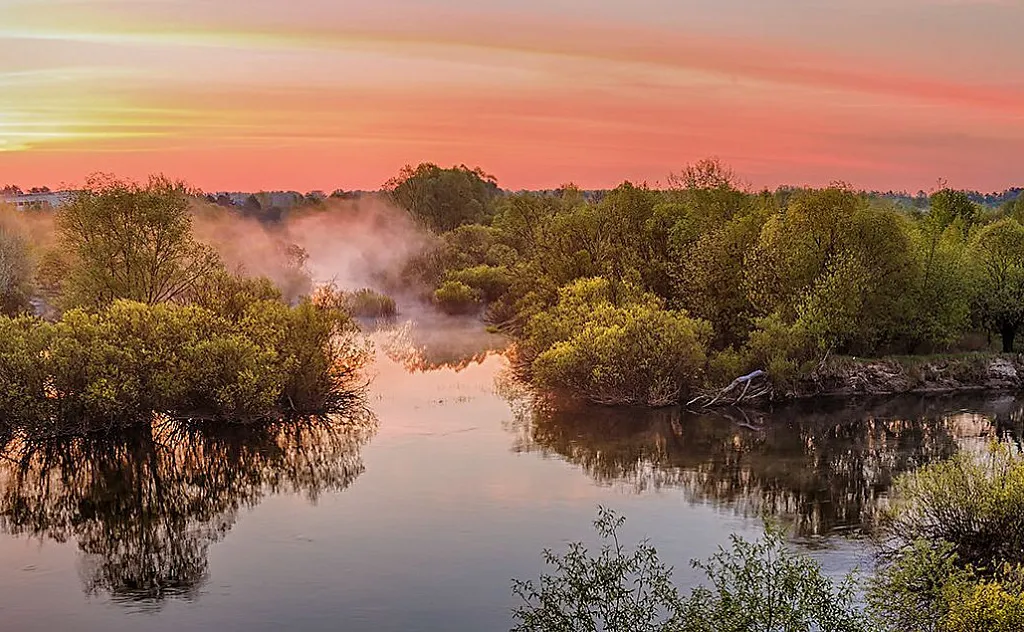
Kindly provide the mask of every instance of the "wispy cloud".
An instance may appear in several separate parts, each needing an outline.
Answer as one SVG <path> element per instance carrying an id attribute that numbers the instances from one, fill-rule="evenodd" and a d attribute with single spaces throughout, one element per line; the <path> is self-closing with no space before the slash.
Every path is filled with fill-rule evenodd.
<path id="1" fill-rule="evenodd" d="M 246 178 L 270 180 L 280 173 L 278 164 L 253 162 L 283 148 L 305 154 L 305 175 L 290 186 L 328 186 L 322 179 L 344 170 L 361 185 L 378 183 L 403 162 L 425 159 L 475 162 L 504 170 L 511 186 L 548 184 L 552 175 L 608 186 L 618 175 L 652 179 L 707 152 L 730 157 L 765 180 L 796 180 L 819 171 L 813 165 L 852 168 L 873 184 L 925 170 L 971 173 L 986 165 L 991 183 L 1013 175 L 1004 161 L 1007 143 L 1024 139 L 1024 80 L 1012 74 L 1013 60 L 1024 57 L 980 34 L 952 31 L 944 35 L 944 48 L 959 51 L 956 63 L 934 64 L 920 34 L 906 29 L 916 15 L 927 29 L 967 14 L 948 0 L 836 1 L 827 44 L 813 29 L 795 33 L 802 11 L 824 19 L 820 3 L 724 0 L 720 9 L 692 1 L 639 0 L 631 13 L 601 5 L 568 20 L 552 5 L 527 0 L 469 11 L 453 0 L 424 4 L 399 0 L 350 8 L 325 0 L 199 2 L 195 0 L 8 0 L 0 10 L 0 167 L 40 179 L 45 168 L 89 170 L 102 154 L 139 154 L 139 169 L 159 169 L 161 159 L 184 168 L 204 186 L 236 177 L 239 169 L 200 170 L 196 152 L 245 165 Z M 1007 16 L 1024 14 L 1002 4 L 969 15 L 1000 34 Z M 907 141 L 880 142 L 880 138 L 917 139 L 933 153 L 911 151 Z M 879 40 L 871 40 L 871 11 L 879 12 Z M 327 170 L 322 161 L 353 160 L 343 169 Z M 49 163 L 29 155 L 49 154 Z"/>

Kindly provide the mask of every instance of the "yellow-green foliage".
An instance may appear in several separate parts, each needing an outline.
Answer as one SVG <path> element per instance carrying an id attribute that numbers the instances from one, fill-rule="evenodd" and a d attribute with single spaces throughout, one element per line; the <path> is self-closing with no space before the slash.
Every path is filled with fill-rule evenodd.
<path id="1" fill-rule="evenodd" d="M 997 581 L 986 581 L 963 588 L 949 600 L 949 610 L 942 623 L 943 632 L 1018 632 L 1024 628 L 1024 594 L 1019 590 L 1009 590 Z"/>
<path id="2" fill-rule="evenodd" d="M 477 293 L 483 301 L 488 302 L 495 301 L 507 292 L 512 282 L 511 274 L 506 266 L 493 266 L 484 264 L 460 270 L 449 272 L 447 276 L 447 280 L 461 283 L 469 287 Z"/>
<path id="3" fill-rule="evenodd" d="M 366 288 L 346 294 L 346 302 L 349 313 L 353 316 L 364 318 L 387 318 L 394 317 L 397 313 L 397 307 L 393 298 L 370 289 Z"/>
<path id="4" fill-rule="evenodd" d="M 479 308 L 479 296 L 470 286 L 458 281 L 445 281 L 434 293 L 433 298 L 436 305 L 447 314 L 454 315 L 471 313 Z"/>
<path id="5" fill-rule="evenodd" d="M 32 289 L 32 263 L 27 242 L 17 231 L 0 223 L 0 314 L 12 315 L 27 311 Z"/>
<path id="6" fill-rule="evenodd" d="M 567 389 L 596 403 L 638 405 L 670 405 L 701 384 L 706 360 L 706 345 L 711 333 L 707 323 L 692 319 L 684 312 L 664 309 L 656 298 L 628 286 L 618 288 L 604 278 L 582 279 L 562 289 L 557 305 L 551 310 L 537 315 L 529 322 L 524 343 L 528 352 L 533 353 L 532 371 L 536 381 L 543 386 Z"/>
<path id="7" fill-rule="evenodd" d="M 885 554 L 869 594 L 874 611 L 895 630 L 934 630 L 938 632 L 1024 630 L 1024 467 L 1024 458 L 1005 445 L 994 445 L 984 454 L 961 453 L 949 460 L 928 465 L 898 478 L 893 490 L 893 505 L 879 526 Z"/>
<path id="8" fill-rule="evenodd" d="M 212 249 L 198 242 L 192 233 L 192 217 L 189 210 L 189 192 L 184 185 L 154 176 L 146 185 L 112 179 L 91 179 L 72 202 L 62 207 L 57 218 L 65 253 L 69 258 L 64 285 L 64 301 L 73 306 L 102 306 L 116 299 L 127 299 L 152 304 L 187 297 L 203 279 L 219 270 L 221 261 Z"/>
<path id="9" fill-rule="evenodd" d="M 986 453 L 979 455 L 963 452 L 946 461 L 929 465 L 899 478 L 893 486 L 893 504 L 884 524 L 887 535 L 895 542 L 904 545 L 922 537 L 934 542 L 949 542 L 962 562 L 980 569 L 998 568 L 1004 563 L 1024 562 L 1024 459 L 1003 445 L 994 445 Z"/>
<path id="10" fill-rule="evenodd" d="M 808 363 L 812 361 L 817 350 L 813 339 L 800 322 L 787 325 L 777 313 L 756 321 L 756 328 L 751 332 L 742 354 L 745 361 L 744 369 L 759 368 L 766 371 L 775 384 L 782 387 L 788 386 L 801 375 L 808 371 Z"/>
<path id="11" fill-rule="evenodd" d="M 321 309 L 306 302 L 293 309 L 277 301 L 258 301 L 248 305 L 241 320 L 233 321 L 200 306 L 149 305 L 121 300 L 95 312 L 69 310 L 55 324 L 29 318 L 0 318 L 0 406 L 8 425 L 48 433 L 81 432 L 134 423 L 158 411 L 174 414 L 243 418 L 265 417 L 292 410 L 299 412 L 332 412 L 351 385 L 351 377 L 365 359 L 360 348 L 350 345 L 352 326 L 344 312 Z"/>

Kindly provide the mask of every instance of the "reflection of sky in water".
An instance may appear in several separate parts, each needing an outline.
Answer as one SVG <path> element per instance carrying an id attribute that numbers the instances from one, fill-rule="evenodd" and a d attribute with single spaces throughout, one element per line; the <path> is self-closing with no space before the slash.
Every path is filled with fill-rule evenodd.
<path id="1" fill-rule="evenodd" d="M 920 400 L 772 416 L 762 431 L 740 427 L 724 417 L 684 417 L 672 412 L 581 410 L 537 414 L 496 394 L 508 386 L 499 379 L 507 363 L 494 353 L 447 369 L 406 371 L 404 355 L 387 352 L 380 334 L 375 335 L 379 355 L 369 401 L 379 420 L 378 434 L 357 452 L 364 470 L 345 490 L 321 493 L 314 504 L 302 493 L 283 491 L 242 507 L 226 533 L 206 549 L 207 577 L 194 600 L 168 599 L 157 612 L 132 616 L 100 594 L 83 593 L 84 564 L 75 543 L 0 536 L 0 617 L 14 629 L 155 630 L 210 629 L 228 630 L 479 631 L 508 629 L 509 579 L 534 577 L 543 570 L 540 550 L 591 536 L 589 525 L 600 503 L 627 515 L 626 541 L 650 536 L 665 559 L 676 564 L 679 583 L 690 584 L 696 578 L 686 561 L 709 555 L 732 531 L 752 535 L 758 527 L 756 512 L 766 503 L 786 513 L 809 512 L 811 531 L 850 522 L 823 485 L 848 486 L 863 493 L 856 511 L 881 494 L 890 474 L 928 455 L 944 455 L 959 445 L 980 446 L 995 431 L 989 416 L 962 414 L 936 421 L 938 413 L 962 408 L 951 401 Z M 815 538 L 815 553 L 834 574 L 865 563 L 861 544 Z M 1015 424 L 1013 403 L 1002 402 L 992 414 Z M 991 411 L 988 402 L 966 402 L 964 409 Z M 420 348 L 423 358 L 438 351 Z"/>

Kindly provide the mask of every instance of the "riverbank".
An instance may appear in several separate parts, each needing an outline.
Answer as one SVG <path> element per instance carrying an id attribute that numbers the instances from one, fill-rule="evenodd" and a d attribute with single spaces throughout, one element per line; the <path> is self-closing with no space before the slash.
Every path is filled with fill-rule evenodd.
<path id="1" fill-rule="evenodd" d="M 920 356 L 895 356 L 871 359 L 840 356 L 828 359 L 806 377 L 798 380 L 785 392 L 776 391 L 776 396 L 785 399 L 806 399 L 825 396 L 834 397 L 865 395 L 888 395 L 934 393 L 980 392 L 999 392 L 1014 391 L 1024 387 L 1024 356 L 1013 354 L 971 353 L 963 354 Z"/>

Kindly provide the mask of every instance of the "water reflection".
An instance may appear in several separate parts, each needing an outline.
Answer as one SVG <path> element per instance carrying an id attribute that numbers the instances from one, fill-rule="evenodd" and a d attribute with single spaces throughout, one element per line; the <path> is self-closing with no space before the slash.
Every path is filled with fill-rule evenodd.
<path id="1" fill-rule="evenodd" d="M 81 577 L 87 593 L 109 595 L 113 600 L 157 608 L 166 597 L 194 598 L 207 578 L 207 548 L 231 530 L 240 509 L 256 506 L 267 494 L 297 493 L 314 503 L 322 494 L 345 489 L 364 471 L 359 449 L 374 433 L 373 419 L 341 422 L 314 420 L 257 426 L 155 423 L 151 428 L 104 438 L 92 437 L 35 443 L 8 437 L 0 454 L 0 527 L 9 534 L 76 542 L 81 552 Z"/>
<path id="2" fill-rule="evenodd" d="M 502 354 L 508 346 L 508 339 L 501 335 L 488 332 L 479 321 L 455 317 L 440 317 L 420 316 L 416 321 L 408 320 L 398 324 L 390 323 L 378 325 L 376 340 L 388 359 L 400 365 L 409 373 L 427 372 L 446 369 L 458 372 L 472 365 L 483 363 L 489 357 Z"/>
<path id="3" fill-rule="evenodd" d="M 637 492 L 670 487 L 683 489 L 691 502 L 705 502 L 727 507 L 749 517 L 766 513 L 790 521 L 799 535 L 818 535 L 861 528 L 880 506 L 895 476 L 930 461 L 948 457 L 961 448 L 978 449 L 994 437 L 1020 437 L 1022 406 L 1011 398 L 997 401 L 925 398 L 904 398 L 886 401 L 797 407 L 756 415 L 735 410 L 696 416 L 677 409 L 642 411 L 539 405 L 517 407 L 515 451 L 556 454 L 581 467 L 600 484 L 625 484 Z"/>

